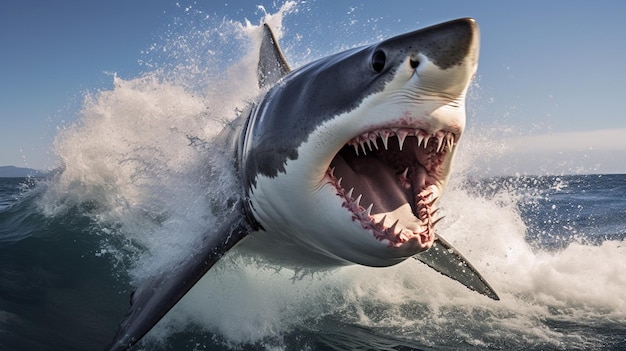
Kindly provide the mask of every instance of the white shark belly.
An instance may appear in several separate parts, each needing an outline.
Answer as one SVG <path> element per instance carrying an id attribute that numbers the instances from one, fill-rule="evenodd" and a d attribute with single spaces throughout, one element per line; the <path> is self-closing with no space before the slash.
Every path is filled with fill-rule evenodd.
<path id="1" fill-rule="evenodd" d="M 352 263 L 338 257 L 313 244 L 300 241 L 298 238 L 286 238 L 273 232 L 261 231 L 253 232 L 244 239 L 237 247 L 237 251 L 263 264 L 291 269 L 295 271 L 316 271 L 332 269 L 338 267 L 352 264 Z"/>

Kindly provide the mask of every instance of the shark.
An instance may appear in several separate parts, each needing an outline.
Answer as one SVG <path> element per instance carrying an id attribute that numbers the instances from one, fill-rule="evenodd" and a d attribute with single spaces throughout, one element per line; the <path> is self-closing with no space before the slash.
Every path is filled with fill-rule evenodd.
<path id="1" fill-rule="evenodd" d="M 436 226 L 443 217 L 438 204 L 450 176 L 455 153 L 466 124 L 466 94 L 477 70 L 480 44 L 478 25 L 473 18 L 461 18 L 396 36 L 374 44 L 351 49 L 322 58 L 292 70 L 286 60 L 270 27 L 264 24 L 257 71 L 260 93 L 249 109 L 225 127 L 220 135 L 232 156 L 238 191 L 228 212 L 207 233 L 198 249 L 162 275 L 147 279 L 132 293 L 130 307 L 107 350 L 127 350 L 135 344 L 230 250 L 236 246 L 283 266 L 323 269 L 355 264 L 373 267 L 387 267 L 414 258 L 471 289 L 494 300 L 500 299 L 495 291 L 462 254 L 436 232 Z"/>

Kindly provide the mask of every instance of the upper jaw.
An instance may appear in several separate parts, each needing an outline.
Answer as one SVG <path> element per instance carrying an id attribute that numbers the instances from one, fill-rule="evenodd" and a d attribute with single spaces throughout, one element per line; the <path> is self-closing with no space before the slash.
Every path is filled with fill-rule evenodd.
<path id="1" fill-rule="evenodd" d="M 353 220 L 378 241 L 383 242 L 390 248 L 402 248 L 414 253 L 426 250 L 433 244 L 435 238 L 434 227 L 441 218 L 438 211 L 437 202 L 443 191 L 451 169 L 451 161 L 465 125 L 465 112 L 462 96 L 459 100 L 444 100 L 437 96 L 429 100 L 425 93 L 420 96 L 426 100 L 418 104 L 413 101 L 396 102 L 394 96 L 406 94 L 397 90 L 387 96 L 395 105 L 382 104 L 367 106 L 349 122 L 343 122 L 340 128 L 331 128 L 335 131 L 341 130 L 343 136 L 336 135 L 332 138 L 343 144 L 334 147 L 327 160 L 322 179 L 340 199 L 342 208 L 350 213 Z"/>

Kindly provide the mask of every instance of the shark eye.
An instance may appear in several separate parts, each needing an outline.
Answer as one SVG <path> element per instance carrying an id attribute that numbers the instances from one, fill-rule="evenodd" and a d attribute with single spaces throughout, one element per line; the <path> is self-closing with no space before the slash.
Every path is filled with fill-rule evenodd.
<path id="1" fill-rule="evenodd" d="M 372 59 L 372 68 L 378 73 L 379 73 L 384 69 L 386 61 L 386 55 L 383 51 L 379 50 L 373 54 Z"/>

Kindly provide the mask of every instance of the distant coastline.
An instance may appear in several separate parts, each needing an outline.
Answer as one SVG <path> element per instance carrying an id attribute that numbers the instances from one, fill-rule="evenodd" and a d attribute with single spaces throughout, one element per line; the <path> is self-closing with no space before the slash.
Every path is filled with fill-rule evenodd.
<path id="1" fill-rule="evenodd" d="M 44 177 L 49 173 L 42 171 L 38 170 L 29 168 L 24 168 L 13 166 L 0 166 L 0 178 L 13 178 L 36 177 Z"/>

